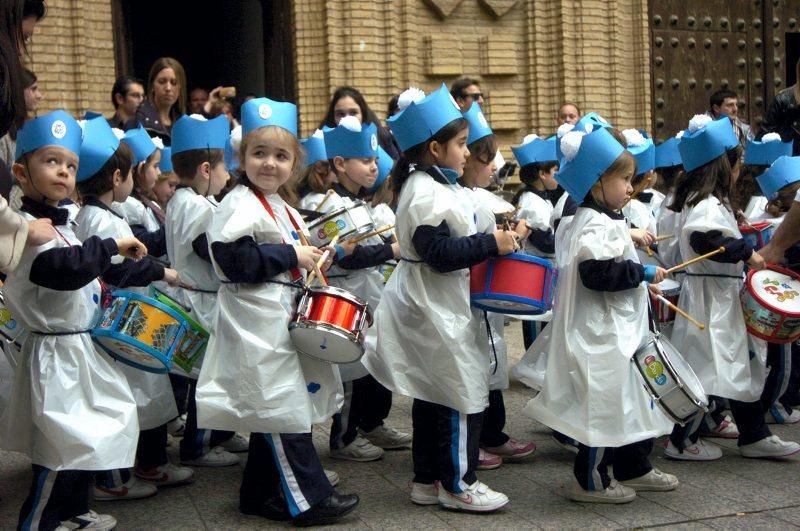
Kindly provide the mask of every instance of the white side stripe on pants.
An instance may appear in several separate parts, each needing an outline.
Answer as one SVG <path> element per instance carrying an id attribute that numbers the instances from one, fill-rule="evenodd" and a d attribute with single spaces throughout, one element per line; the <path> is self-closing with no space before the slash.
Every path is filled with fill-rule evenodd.
<path id="1" fill-rule="evenodd" d="M 275 452 L 279 462 L 280 472 L 284 479 L 289 492 L 293 499 L 295 504 L 301 513 L 310 509 L 310 505 L 303 494 L 301 490 L 291 467 L 286 456 L 281 439 L 279 434 L 268 434 L 271 438 Z"/>

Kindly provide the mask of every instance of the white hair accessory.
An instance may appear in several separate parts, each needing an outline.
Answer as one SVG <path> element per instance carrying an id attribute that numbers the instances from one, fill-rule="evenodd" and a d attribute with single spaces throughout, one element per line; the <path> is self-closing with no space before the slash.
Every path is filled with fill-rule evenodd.
<path id="1" fill-rule="evenodd" d="M 679 140 L 684 136 L 685 132 L 685 130 L 680 130 L 675 136 L 675 138 Z"/>
<path id="2" fill-rule="evenodd" d="M 232 149 L 235 154 L 239 152 L 242 140 L 242 125 L 238 125 L 231 131 L 230 138 L 230 142 Z"/>
<path id="3" fill-rule="evenodd" d="M 151 137 L 151 140 L 156 147 L 158 149 L 163 150 L 165 146 L 164 145 L 162 138 L 161 138 L 157 136 L 153 136 L 155 137 Z"/>
<path id="4" fill-rule="evenodd" d="M 562 137 L 560 147 L 565 159 L 568 161 L 572 161 L 577 155 L 581 145 L 583 137 L 587 134 L 581 131 L 569 131 Z"/>
<path id="5" fill-rule="evenodd" d="M 778 133 L 772 132 L 764 135 L 761 140 L 762 143 L 771 142 L 782 141 L 781 137 Z"/>
<path id="6" fill-rule="evenodd" d="M 124 136 L 124 131 L 118 128 L 112 128 L 112 131 L 117 138 L 121 140 Z"/>
<path id="7" fill-rule="evenodd" d="M 645 137 L 636 129 L 626 129 L 622 131 L 622 133 L 626 140 L 628 147 L 635 147 L 644 145 L 646 141 Z"/>
<path id="8" fill-rule="evenodd" d="M 424 91 L 415 87 L 409 87 L 408 89 L 401 93 L 398 99 L 398 107 L 400 111 L 404 110 L 413 102 L 418 102 L 423 99 L 425 95 Z"/>
<path id="9" fill-rule="evenodd" d="M 556 133 L 558 138 L 562 138 L 565 134 L 573 130 L 575 126 L 572 124 L 568 123 L 564 123 L 559 126 Z"/>
<path id="10" fill-rule="evenodd" d="M 85 129 L 86 120 L 82 119 L 81 120 L 77 120 L 78 125 L 80 126 L 82 130 L 86 130 Z"/>
<path id="11" fill-rule="evenodd" d="M 324 134 L 322 130 L 317 128 L 311 136 L 318 139 L 323 140 L 324 138 Z"/>
<path id="12" fill-rule="evenodd" d="M 523 138 L 522 145 L 525 145 L 530 143 L 534 141 L 535 140 L 540 138 L 537 134 L 533 133 L 527 135 Z"/>
<path id="13" fill-rule="evenodd" d="M 339 121 L 338 125 L 353 132 L 361 132 L 362 128 L 362 124 L 358 117 L 354 116 L 345 116 Z"/>
<path id="14" fill-rule="evenodd" d="M 497 169 L 498 169 L 502 168 L 505 164 L 506 162 L 502 154 L 499 149 L 498 149 L 495 156 L 493 160 L 495 164 Z"/>
<path id="15" fill-rule="evenodd" d="M 714 121 L 712 117 L 704 114 L 698 114 L 693 117 L 689 122 L 688 131 L 692 133 L 704 128 L 710 123 Z"/>
<path id="16" fill-rule="evenodd" d="M 192 114 L 188 116 L 190 117 L 190 118 L 201 121 L 208 121 L 207 118 L 200 114 Z"/>

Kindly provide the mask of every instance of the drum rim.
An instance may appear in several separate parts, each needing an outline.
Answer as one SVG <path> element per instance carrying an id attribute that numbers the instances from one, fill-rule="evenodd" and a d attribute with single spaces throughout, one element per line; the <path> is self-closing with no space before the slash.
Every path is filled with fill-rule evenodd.
<path id="1" fill-rule="evenodd" d="M 519 261 L 545 266 L 547 268 L 555 270 L 555 267 L 552 261 L 549 259 L 518 252 L 514 252 L 506 255 L 492 257 L 488 259 L 494 261 L 502 259 L 515 259 Z"/>
<path id="2" fill-rule="evenodd" d="M 765 231 L 773 226 L 773 222 L 768 220 L 761 220 L 763 221 L 758 221 L 749 225 L 739 225 L 739 230 L 741 234 L 754 234 L 761 233 Z"/>
<path id="3" fill-rule="evenodd" d="M 322 216 L 307 224 L 309 231 L 313 228 L 336 217 L 337 217 L 343 213 L 347 212 L 347 207 L 341 207 Z"/>
<path id="4" fill-rule="evenodd" d="M 471 306 L 487 312 L 496 313 L 501 313 L 515 315 L 540 315 L 546 313 L 548 310 L 546 303 L 532 304 L 537 308 L 538 312 L 532 312 L 528 310 L 516 310 L 509 308 L 499 308 L 486 305 L 484 301 L 499 300 L 529 304 L 528 301 L 536 301 L 541 300 L 516 295 L 498 294 L 483 291 L 485 292 L 474 293 L 470 294 L 470 298 Z M 486 297 L 491 293 L 492 297 Z"/>
<path id="5" fill-rule="evenodd" d="M 356 337 L 352 332 L 346 331 L 336 326 L 324 322 L 304 320 L 305 321 L 295 321 L 289 324 L 290 335 L 292 335 L 292 331 L 296 329 L 310 329 L 314 328 L 319 329 L 329 332 L 360 347 L 361 354 L 356 358 L 351 361 L 332 361 L 304 351 L 297 347 L 292 336 L 293 344 L 297 352 L 328 363 L 342 364 L 347 363 L 352 363 L 362 358 L 365 352 L 365 348 L 363 342 Z"/>
<path id="6" fill-rule="evenodd" d="M 757 293 L 752 289 L 751 285 L 753 281 L 752 278 L 756 274 L 763 270 L 757 271 L 752 269 L 748 272 L 744 286 L 747 291 L 758 303 L 771 311 L 793 318 L 800 318 L 800 312 L 791 312 L 785 311 L 775 312 L 777 308 L 770 302 L 765 300 Z M 788 276 L 799 282 L 800 282 L 800 275 L 787 268 L 774 264 L 767 264 L 765 268 Z"/>
<path id="7" fill-rule="evenodd" d="M 169 372 L 171 365 L 171 360 L 151 347 L 131 337 L 106 329 L 93 329 L 90 333 L 94 343 L 98 345 L 104 352 L 118 362 L 124 363 L 132 367 L 148 372 L 159 374 Z M 162 365 L 157 368 L 150 366 L 143 365 L 122 356 L 117 355 L 97 339 L 105 337 L 116 339 L 144 351 L 159 361 Z M 170 351 L 174 350 L 180 338 L 175 341 Z M 128 338 L 137 344 L 133 345 L 130 341 L 125 341 L 121 338 Z"/>

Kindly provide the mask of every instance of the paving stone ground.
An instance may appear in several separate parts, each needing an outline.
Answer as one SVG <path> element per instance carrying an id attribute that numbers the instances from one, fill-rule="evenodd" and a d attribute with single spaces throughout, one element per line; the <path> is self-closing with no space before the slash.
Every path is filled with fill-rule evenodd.
<path id="1" fill-rule="evenodd" d="M 571 481 L 572 456 L 552 443 L 547 428 L 524 417 L 520 412 L 531 392 L 515 381 L 505 395 L 508 416 L 506 432 L 518 439 L 535 441 L 539 447 L 532 457 L 520 463 L 507 463 L 497 470 L 478 473 L 481 480 L 509 496 L 509 506 L 492 515 L 471 515 L 412 505 L 406 489 L 412 472 L 410 451 L 387 452 L 383 460 L 371 463 L 354 463 L 330 460 L 327 450 L 328 426 L 315 427 L 314 438 L 325 467 L 337 471 L 342 479 L 338 490 L 360 494 L 361 506 L 335 527 L 343 529 L 533 529 L 624 528 L 714 529 L 747 528 L 791 529 L 800 527 L 800 459 L 782 463 L 740 458 L 734 441 L 716 441 L 723 446 L 724 458 L 712 463 L 682 463 L 664 459 L 659 444 L 651 457 L 655 466 L 680 477 L 681 487 L 670 493 L 643 493 L 631 504 L 616 506 L 572 503 L 565 497 Z M 237 509 L 241 465 L 222 469 L 196 469 L 196 483 L 185 487 L 163 490 L 152 499 L 126 502 L 94 502 L 93 509 L 116 516 L 120 529 L 203 529 L 214 530 L 287 528 L 260 518 L 241 515 Z M 14 528 L 18 511 L 30 482 L 30 464 L 25 456 L 0 451 L 0 529 Z M 410 400 L 396 396 L 389 423 L 395 427 L 411 431 Z M 505 329 L 512 364 L 523 354 L 519 323 L 513 323 Z M 774 433 L 785 439 L 800 440 L 800 426 L 773 426 Z M 176 460 L 176 447 L 172 447 L 169 454 Z"/>

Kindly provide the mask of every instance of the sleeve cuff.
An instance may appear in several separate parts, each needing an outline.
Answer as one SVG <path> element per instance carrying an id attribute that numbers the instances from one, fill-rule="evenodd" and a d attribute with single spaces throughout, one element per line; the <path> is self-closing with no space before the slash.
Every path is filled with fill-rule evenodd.
<path id="1" fill-rule="evenodd" d="M 117 245 L 116 240 L 112 238 L 107 238 L 102 241 L 103 246 L 109 254 L 112 257 L 119 254 L 119 249 Z"/>
<path id="2" fill-rule="evenodd" d="M 488 253 L 488 256 L 498 256 L 498 248 L 497 241 L 493 234 L 483 234 L 483 241 Z"/>
<path id="3" fill-rule="evenodd" d="M 335 248 L 336 252 L 336 257 L 337 261 L 341 260 L 345 257 L 345 253 L 344 248 L 340 245 L 336 244 L 334 248 Z"/>
<path id="4" fill-rule="evenodd" d="M 641 265 L 643 272 L 643 276 L 645 281 L 649 283 L 652 282 L 655 277 L 657 270 L 657 266 L 650 264 L 646 265 Z"/>

